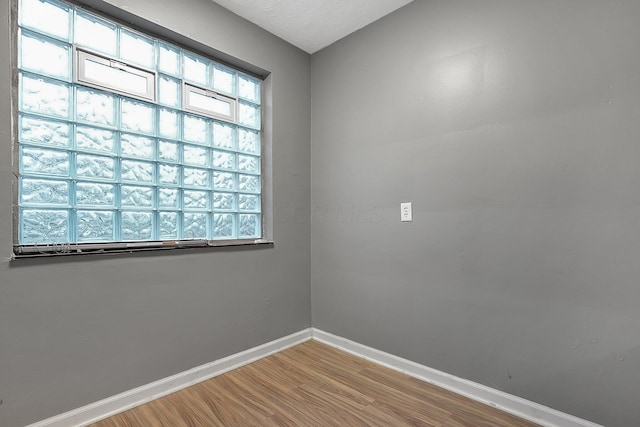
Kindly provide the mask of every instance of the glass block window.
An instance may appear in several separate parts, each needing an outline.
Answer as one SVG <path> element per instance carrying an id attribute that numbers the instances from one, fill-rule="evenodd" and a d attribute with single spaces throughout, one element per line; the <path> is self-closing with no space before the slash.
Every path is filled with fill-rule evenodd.
<path id="1" fill-rule="evenodd" d="M 20 0 L 18 8 L 18 176 L 18 245 L 39 245 L 187 240 L 191 239 L 222 240 L 258 239 L 262 236 L 261 183 L 261 80 L 196 53 L 136 31 L 67 3 L 53 0 Z"/>

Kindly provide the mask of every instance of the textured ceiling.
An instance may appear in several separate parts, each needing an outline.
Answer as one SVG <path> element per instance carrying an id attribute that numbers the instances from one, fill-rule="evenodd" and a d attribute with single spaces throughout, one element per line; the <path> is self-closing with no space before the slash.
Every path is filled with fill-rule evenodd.
<path id="1" fill-rule="evenodd" d="M 309 53 L 313 53 L 325 47 L 380 18 L 411 2 L 413 0 L 212 0 L 226 8 Z"/>

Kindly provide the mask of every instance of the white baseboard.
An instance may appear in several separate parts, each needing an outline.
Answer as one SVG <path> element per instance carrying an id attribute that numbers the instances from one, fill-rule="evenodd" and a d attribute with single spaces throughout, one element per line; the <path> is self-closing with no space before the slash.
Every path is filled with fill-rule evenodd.
<path id="1" fill-rule="evenodd" d="M 471 381 L 454 376 L 314 328 L 309 328 L 250 349 L 119 394 L 65 413 L 41 421 L 26 427 L 57 427 L 84 426 L 222 374 L 311 339 L 319 341 L 358 356 L 489 405 L 547 427 L 604 427 L 599 425 Z"/>
<path id="2" fill-rule="evenodd" d="M 457 377 L 419 364 L 314 328 L 312 328 L 312 337 L 316 340 L 411 376 L 497 408 L 522 418 L 547 427 L 604 427 L 597 424 L 573 416 L 474 382 Z"/>
<path id="3" fill-rule="evenodd" d="M 58 427 L 83 426 L 95 422 L 190 386 L 214 377 L 311 339 L 313 331 L 309 328 L 284 337 L 210 363 L 205 364 L 177 374 L 105 399 L 33 424 L 27 427 Z"/>

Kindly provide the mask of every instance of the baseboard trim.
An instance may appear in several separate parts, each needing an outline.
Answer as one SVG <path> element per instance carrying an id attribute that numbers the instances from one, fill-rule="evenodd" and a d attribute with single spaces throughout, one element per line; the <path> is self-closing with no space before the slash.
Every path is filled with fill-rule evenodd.
<path id="1" fill-rule="evenodd" d="M 604 427 L 599 425 L 492 388 L 442 372 L 408 360 L 315 328 L 308 328 L 264 344 L 188 370 L 177 374 L 76 409 L 32 424 L 26 427 L 75 427 L 84 426 L 106 418 L 235 369 L 311 339 L 321 342 L 419 379 L 433 384 L 547 427 Z"/>
<path id="2" fill-rule="evenodd" d="M 312 338 L 318 341 L 422 380 L 491 406 L 546 427 L 604 427 L 602 426 L 576 417 L 477 383 L 454 376 L 370 347 L 349 340 L 312 327 Z"/>
<path id="3" fill-rule="evenodd" d="M 313 330 L 309 328 L 264 344 L 188 370 L 177 374 L 76 409 L 32 424 L 27 427 L 57 427 L 84 426 L 140 405 L 198 383 L 222 374 L 311 339 Z"/>

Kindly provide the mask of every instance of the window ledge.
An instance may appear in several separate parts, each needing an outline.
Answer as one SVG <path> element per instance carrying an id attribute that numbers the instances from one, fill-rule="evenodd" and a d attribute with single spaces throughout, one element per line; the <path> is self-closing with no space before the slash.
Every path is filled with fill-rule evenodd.
<path id="1" fill-rule="evenodd" d="M 156 251 L 170 251 L 190 249 L 199 249 L 233 247 L 273 246 L 274 241 L 263 239 L 246 239 L 242 240 L 195 240 L 132 242 L 110 243 L 81 243 L 34 245 L 16 245 L 13 249 L 12 260 L 49 257 L 95 255 L 109 255 Z"/>

